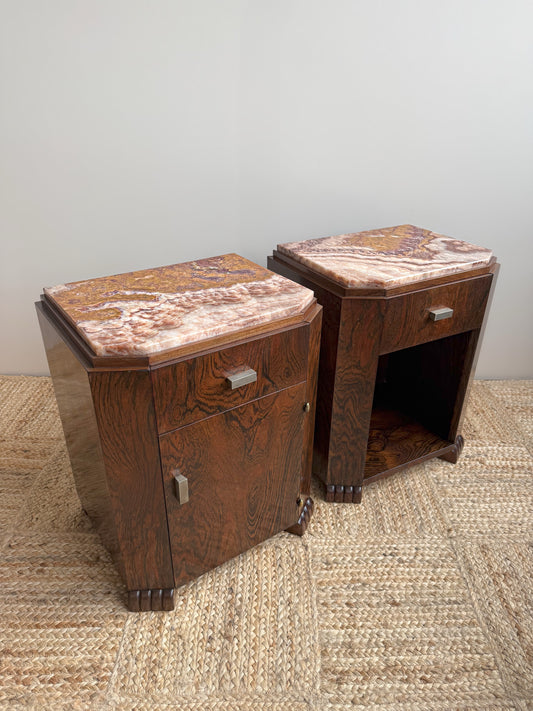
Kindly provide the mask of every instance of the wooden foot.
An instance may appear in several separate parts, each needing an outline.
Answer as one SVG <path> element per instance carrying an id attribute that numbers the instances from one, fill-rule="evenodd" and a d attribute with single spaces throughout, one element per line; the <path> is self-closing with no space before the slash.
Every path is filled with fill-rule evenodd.
<path id="1" fill-rule="evenodd" d="M 362 486 L 342 485 L 326 485 L 326 502 L 349 503 L 361 503 L 362 493 Z"/>
<path id="2" fill-rule="evenodd" d="M 306 530 L 312 514 L 314 505 L 313 500 L 309 497 L 304 497 L 301 499 L 299 515 L 297 523 L 286 529 L 287 532 L 300 536 L 304 534 Z"/>
<path id="3" fill-rule="evenodd" d="M 169 611 L 174 609 L 174 589 L 149 589 L 147 590 L 132 590 L 128 591 L 128 601 L 127 605 L 129 610 L 133 612 L 150 611 Z"/>
<path id="4" fill-rule="evenodd" d="M 448 452 L 440 456 L 440 458 L 453 464 L 457 463 L 459 457 L 463 449 L 464 445 L 464 440 L 462 436 L 458 435 L 455 441 L 453 448 Z"/>

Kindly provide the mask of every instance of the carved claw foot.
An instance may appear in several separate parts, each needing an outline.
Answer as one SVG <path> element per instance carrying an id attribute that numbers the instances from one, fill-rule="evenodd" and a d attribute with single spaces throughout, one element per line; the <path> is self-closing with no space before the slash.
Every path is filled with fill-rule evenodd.
<path id="1" fill-rule="evenodd" d="M 128 591 L 128 600 L 127 605 L 129 610 L 133 612 L 150 611 L 169 611 L 174 609 L 174 589 L 149 589 L 147 590 L 132 590 Z"/>
<path id="2" fill-rule="evenodd" d="M 448 452 L 440 456 L 440 458 L 453 464 L 457 463 L 459 457 L 463 449 L 464 445 L 464 438 L 459 434 L 456 438 L 453 448 Z"/>
<path id="3" fill-rule="evenodd" d="M 349 503 L 361 503 L 362 493 L 362 486 L 340 485 L 326 485 L 326 502 Z"/>
<path id="4" fill-rule="evenodd" d="M 299 507 L 299 515 L 297 523 L 286 529 L 287 532 L 300 536 L 304 534 L 306 530 L 312 514 L 314 505 L 313 500 L 309 497 L 302 497 Z"/>

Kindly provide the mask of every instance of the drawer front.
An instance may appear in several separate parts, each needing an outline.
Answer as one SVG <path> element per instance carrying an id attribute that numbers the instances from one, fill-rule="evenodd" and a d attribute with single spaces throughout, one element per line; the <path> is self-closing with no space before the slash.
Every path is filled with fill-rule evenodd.
<path id="1" fill-rule="evenodd" d="M 391 352 L 458 333 L 475 329 L 481 327 L 493 276 L 489 275 L 391 298 L 387 304 L 380 350 L 381 354 Z"/>
<path id="2" fill-rule="evenodd" d="M 309 325 L 302 325 L 270 336 L 159 368 L 152 370 L 155 403 L 159 433 L 167 432 L 301 382 L 306 378 L 309 331 Z"/>
<path id="3" fill-rule="evenodd" d="M 176 587 L 196 577 L 294 524 L 299 516 L 298 502 L 302 461 L 305 382 L 285 390 L 160 436 L 164 486 L 175 581 Z"/>

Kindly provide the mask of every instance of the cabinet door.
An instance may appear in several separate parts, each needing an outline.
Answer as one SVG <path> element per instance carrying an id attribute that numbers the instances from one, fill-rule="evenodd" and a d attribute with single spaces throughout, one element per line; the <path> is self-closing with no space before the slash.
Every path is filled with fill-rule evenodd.
<path id="1" fill-rule="evenodd" d="M 302 463 L 305 382 L 184 427 L 160 437 L 164 481 L 175 584 L 180 585 L 237 555 L 295 523 L 298 517 L 299 486 Z M 179 473 L 187 479 L 189 501 L 179 504 L 174 475 Z"/>

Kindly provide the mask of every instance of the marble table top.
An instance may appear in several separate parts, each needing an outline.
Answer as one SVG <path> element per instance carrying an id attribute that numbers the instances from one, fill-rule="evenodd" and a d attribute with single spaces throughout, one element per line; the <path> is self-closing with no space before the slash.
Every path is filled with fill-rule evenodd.
<path id="1" fill-rule="evenodd" d="M 349 288 L 391 288 L 418 281 L 452 274 L 488 265 L 492 257 L 492 251 L 411 225 L 393 227 L 277 245 L 278 251 Z"/>
<path id="2" fill-rule="evenodd" d="M 277 274 L 271 272 L 235 254 L 221 256 L 185 263 L 65 284 L 45 289 L 46 297 L 55 303 L 97 355 L 115 355 L 132 356 L 147 355 L 213 337 L 231 333 L 302 313 L 314 300 L 313 292 Z"/>

